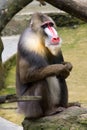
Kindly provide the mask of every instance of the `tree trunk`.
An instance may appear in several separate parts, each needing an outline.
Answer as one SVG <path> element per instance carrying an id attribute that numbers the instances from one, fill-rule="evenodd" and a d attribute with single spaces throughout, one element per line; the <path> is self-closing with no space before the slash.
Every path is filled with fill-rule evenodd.
<path id="1" fill-rule="evenodd" d="M 4 75 L 5 77 L 4 72 L 4 68 L 2 64 L 1 53 L 2 55 L 3 48 L 3 44 L 1 38 L 0 39 L 0 91 L 4 86 Z"/>
<path id="2" fill-rule="evenodd" d="M 54 116 L 44 117 L 40 119 L 36 120 L 28 120 L 26 117 L 23 122 L 23 127 L 24 129 L 22 130 L 87 130 L 87 109 L 85 108 L 75 107 L 71 107 L 65 110 L 65 111 L 55 115 Z"/>
<path id="3" fill-rule="evenodd" d="M 87 22 L 87 0 L 83 1 L 85 0 L 45 0 L 45 1 L 54 6 L 72 15 L 77 17 L 78 18 L 79 18 Z"/>

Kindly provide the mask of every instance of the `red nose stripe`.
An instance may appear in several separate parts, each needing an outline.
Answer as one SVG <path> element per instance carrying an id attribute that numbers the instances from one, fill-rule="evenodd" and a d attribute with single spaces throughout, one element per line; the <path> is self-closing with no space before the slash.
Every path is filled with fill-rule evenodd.
<path id="1" fill-rule="evenodd" d="M 52 27 L 50 26 L 48 26 L 48 28 L 51 32 L 53 35 L 53 37 L 56 37 L 56 35 Z"/>

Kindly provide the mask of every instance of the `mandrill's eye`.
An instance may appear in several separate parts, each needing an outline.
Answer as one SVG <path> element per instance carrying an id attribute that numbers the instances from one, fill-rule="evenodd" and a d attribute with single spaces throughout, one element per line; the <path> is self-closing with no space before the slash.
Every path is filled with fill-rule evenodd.
<path id="1" fill-rule="evenodd" d="M 50 26 L 51 27 L 53 27 L 55 25 L 51 22 L 46 22 L 40 26 L 44 29 Z"/>
<path id="2" fill-rule="evenodd" d="M 47 24 L 44 24 L 40 26 L 43 28 L 44 30 L 47 26 Z"/>
<path id="3" fill-rule="evenodd" d="M 49 25 L 47 25 L 53 27 L 55 25 L 51 22 L 49 22 Z"/>

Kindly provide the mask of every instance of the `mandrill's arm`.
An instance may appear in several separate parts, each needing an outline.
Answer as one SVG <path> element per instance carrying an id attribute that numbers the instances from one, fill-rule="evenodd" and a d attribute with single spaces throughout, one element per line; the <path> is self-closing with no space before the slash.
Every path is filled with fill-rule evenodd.
<path id="1" fill-rule="evenodd" d="M 54 76 L 54 75 L 58 76 L 62 76 L 64 78 L 68 77 L 69 73 L 70 73 L 71 69 L 70 69 L 72 65 L 71 64 L 71 63 L 58 64 L 50 65 L 49 65 L 45 67 L 43 67 L 39 69 L 35 69 L 35 67 L 28 66 L 30 65 L 24 60 L 23 59 L 22 63 L 19 64 L 19 70 L 20 78 L 21 82 L 25 83 L 32 82 L 36 81 L 41 80 L 50 76 Z"/>

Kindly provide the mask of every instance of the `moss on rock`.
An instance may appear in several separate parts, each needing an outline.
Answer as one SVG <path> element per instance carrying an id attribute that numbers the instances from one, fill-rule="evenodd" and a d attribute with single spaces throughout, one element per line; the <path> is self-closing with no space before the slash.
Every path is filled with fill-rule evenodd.
<path id="1" fill-rule="evenodd" d="M 24 119 L 23 124 L 24 130 L 87 130 L 87 108 L 77 107 L 71 107 L 62 112 L 58 114 L 52 116 L 46 117 L 41 118 L 36 120 L 30 120 L 27 118 Z"/>

